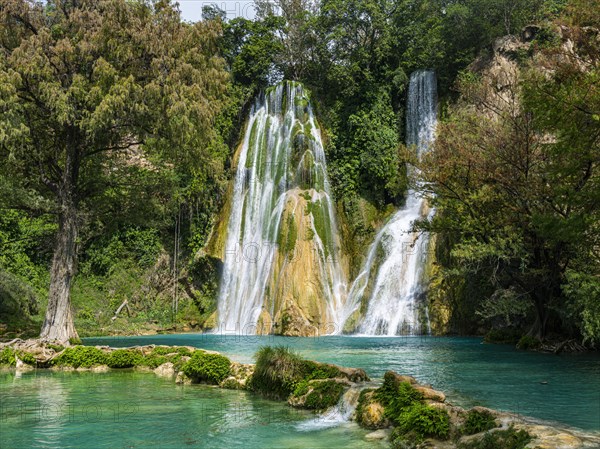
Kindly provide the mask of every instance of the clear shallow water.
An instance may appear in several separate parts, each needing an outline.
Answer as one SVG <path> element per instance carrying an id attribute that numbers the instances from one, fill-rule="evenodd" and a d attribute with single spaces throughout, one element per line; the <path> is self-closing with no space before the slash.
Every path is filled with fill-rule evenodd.
<path id="1" fill-rule="evenodd" d="M 0 448 L 186 448 L 286 448 L 293 449 L 316 448 L 337 448 L 360 449 L 385 447 L 385 443 L 366 442 L 363 437 L 367 433 L 351 423 L 327 428 L 327 416 L 315 420 L 315 414 L 290 408 L 284 404 L 261 399 L 244 392 L 225 390 L 202 385 L 180 386 L 151 374 L 123 370 L 109 373 L 70 373 L 39 370 L 15 376 L 14 372 L 0 372 Z"/>
<path id="2" fill-rule="evenodd" d="M 334 336 L 310 338 L 200 334 L 175 334 L 137 337 L 86 338 L 84 343 L 92 345 L 100 344 L 120 347 L 149 344 L 188 345 L 220 352 L 237 361 L 250 363 L 256 350 L 262 345 L 285 345 L 295 349 L 307 358 L 352 367 L 364 368 L 371 377 L 380 377 L 389 369 L 414 376 L 421 382 L 429 383 L 446 393 L 451 402 L 465 406 L 481 405 L 522 414 L 543 420 L 554 421 L 588 430 L 600 430 L 600 354 L 571 354 L 559 355 L 535 353 L 515 350 L 512 346 L 482 344 L 480 338 L 394 337 L 364 337 Z"/>

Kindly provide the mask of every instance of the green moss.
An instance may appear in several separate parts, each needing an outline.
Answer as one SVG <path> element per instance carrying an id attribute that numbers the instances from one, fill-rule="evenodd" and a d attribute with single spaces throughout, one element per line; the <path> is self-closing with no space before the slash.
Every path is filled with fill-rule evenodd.
<path id="1" fill-rule="evenodd" d="M 58 353 L 64 350 L 64 346 L 60 345 L 51 344 L 47 344 L 47 347 Z"/>
<path id="2" fill-rule="evenodd" d="M 53 360 L 53 365 L 79 367 L 90 367 L 96 365 L 106 364 L 108 357 L 103 351 L 95 347 L 83 346 L 75 346 L 67 348 Z"/>
<path id="3" fill-rule="evenodd" d="M 397 436 L 410 434 L 415 434 L 417 438 L 421 440 L 427 437 L 433 437 L 445 440 L 448 436 L 450 428 L 450 421 L 448 413 L 444 410 L 423 404 L 415 404 L 405 409 L 396 417 L 397 425 L 395 432 Z"/>
<path id="4" fill-rule="evenodd" d="M 192 351 L 185 347 L 156 346 L 158 347 L 153 348 L 151 354 L 158 355 L 167 355 L 176 353 L 181 355 L 188 356 L 192 356 Z"/>
<path id="5" fill-rule="evenodd" d="M 19 351 L 15 353 L 21 361 L 27 364 L 32 366 L 36 366 L 37 365 L 37 361 L 35 357 L 31 354 L 27 352 L 21 351 Z"/>
<path id="6" fill-rule="evenodd" d="M 304 407 L 313 410 L 324 410 L 337 404 L 345 390 L 344 386 L 334 380 L 325 380 L 323 381 L 314 381 L 310 382 L 309 386 L 312 390 L 306 397 Z"/>
<path id="7" fill-rule="evenodd" d="M 149 353 L 144 359 L 142 363 L 146 366 L 150 368 L 154 369 L 163 364 L 168 362 L 169 360 L 166 356 L 152 353 Z"/>
<path id="8" fill-rule="evenodd" d="M 319 379 L 329 379 L 341 376 L 340 370 L 336 366 L 318 363 L 313 361 L 305 360 L 303 363 L 304 379 L 308 380 Z"/>
<path id="9" fill-rule="evenodd" d="M 297 397 L 303 396 L 305 394 L 309 391 L 309 380 L 303 379 L 296 386 L 296 387 L 293 392 L 293 395 Z"/>
<path id="10" fill-rule="evenodd" d="M 285 247 L 285 251 L 289 258 L 293 259 L 295 247 L 297 239 L 298 229 L 293 214 L 289 214 L 287 218 L 287 237 Z"/>
<path id="11" fill-rule="evenodd" d="M 108 355 L 106 363 L 109 367 L 114 368 L 130 368 L 142 364 L 144 357 L 140 351 L 131 349 L 119 349 L 114 351 L 113 351 Z"/>
<path id="12" fill-rule="evenodd" d="M 226 357 L 219 354 L 213 354 L 202 351 L 195 351 L 188 362 L 183 365 L 182 369 L 185 374 L 196 381 L 202 381 L 214 384 L 218 384 L 230 375 L 231 361 Z"/>
<path id="13" fill-rule="evenodd" d="M 522 430 L 517 431 L 511 426 L 509 429 L 496 431 L 487 433 L 480 439 L 459 444 L 457 449 L 524 449 L 533 438 L 526 431 Z"/>
<path id="14" fill-rule="evenodd" d="M 249 383 L 249 388 L 254 391 L 259 392 L 269 397 L 275 397 L 281 399 L 286 399 L 292 394 L 299 396 L 306 394 L 309 381 L 317 379 L 330 379 L 341 376 L 337 367 L 302 359 L 298 354 L 283 346 L 271 347 L 261 347 L 255 356 L 256 360 L 255 371 Z"/>
<path id="15" fill-rule="evenodd" d="M 471 435 L 486 431 L 498 426 L 494 417 L 490 412 L 486 411 L 470 410 L 467 415 L 465 422 L 460 432 L 466 435 Z"/>
<path id="16" fill-rule="evenodd" d="M 331 222 L 326 205 L 320 200 L 307 203 L 307 212 L 313 215 L 314 230 L 321 240 L 325 251 L 324 257 L 326 258 L 333 253 L 333 240 L 329 231 Z"/>
<path id="17" fill-rule="evenodd" d="M 375 392 L 375 397 L 384 407 L 386 416 L 393 422 L 398 424 L 400 415 L 408 408 L 421 403 L 423 398 L 422 394 L 418 391 L 414 389 L 410 383 L 399 381 L 394 372 L 387 371 L 384 376 L 384 384 Z"/>
<path id="18" fill-rule="evenodd" d="M 5 347 L 0 353 L 0 365 L 16 366 L 16 360 L 14 351 L 10 348 L 9 347 Z"/>
<path id="19" fill-rule="evenodd" d="M 82 345 L 82 340 L 80 338 L 76 337 L 73 337 L 69 338 L 69 343 L 72 345 Z"/>
<path id="20" fill-rule="evenodd" d="M 365 427 L 369 428 L 363 420 L 364 416 L 363 412 L 365 407 L 370 404 L 373 400 L 373 393 L 377 390 L 368 388 L 364 389 L 360 392 L 359 398 L 357 402 L 355 417 L 357 422 L 361 427 Z"/>

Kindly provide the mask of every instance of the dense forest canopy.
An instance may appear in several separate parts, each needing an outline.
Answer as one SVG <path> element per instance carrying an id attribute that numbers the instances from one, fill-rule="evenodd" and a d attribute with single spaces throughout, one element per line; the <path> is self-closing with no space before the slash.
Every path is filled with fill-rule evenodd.
<path id="1" fill-rule="evenodd" d="M 47 308 L 41 335 L 64 340 L 76 336 L 69 312 L 87 333 L 111 330 L 113 312 L 127 298 L 136 323 L 203 322 L 214 312 L 217 269 L 202 253 L 225 196 L 233 156 L 250 103 L 257 93 L 284 78 L 300 81 L 310 89 L 324 136 L 331 180 L 342 221 L 342 235 L 349 255 L 360 256 L 391 208 L 401 206 L 409 184 L 431 194 L 438 212 L 433 221 L 417 225 L 437 235 L 436 268 L 431 281 L 430 300 L 443 302 L 452 309 L 450 331 L 476 334 L 502 328 L 541 339 L 555 333 L 594 342 L 600 337 L 599 183 L 600 141 L 599 43 L 600 7 L 598 0 L 321 0 L 256 0 L 256 19 L 228 18 L 215 6 L 204 7 L 201 23 L 182 22 L 177 6 L 167 1 L 55 0 L 43 4 L 25 0 L 4 0 L 0 5 L 0 320 L 16 330 L 37 324 Z M 419 164 L 404 145 L 404 107 L 409 74 L 419 68 L 435 69 L 439 80 L 441 124 L 433 153 Z M 525 51 L 515 53 L 520 75 L 506 89 L 515 102 L 499 107 L 473 63 L 491 59 L 495 40 L 506 35 L 520 35 L 525 26 L 535 24 L 536 36 Z M 407 176 L 407 166 L 417 164 L 422 171 L 419 185 Z M 188 301 L 174 316 L 172 301 L 180 295 Z"/>

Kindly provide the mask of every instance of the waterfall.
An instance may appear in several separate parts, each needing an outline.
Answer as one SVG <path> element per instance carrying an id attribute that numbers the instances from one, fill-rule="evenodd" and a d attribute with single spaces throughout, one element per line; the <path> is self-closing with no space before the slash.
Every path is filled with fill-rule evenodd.
<path id="1" fill-rule="evenodd" d="M 251 110 L 237 163 L 226 238 L 224 264 L 218 300 L 219 331 L 224 333 L 241 332 L 248 334 L 256 333 L 259 317 L 266 312 L 271 317 L 277 316 L 278 310 L 287 299 L 276 297 L 289 294 L 279 284 L 285 283 L 302 271 L 315 271 L 310 284 L 321 284 L 307 301 L 316 299 L 326 304 L 319 314 L 325 320 L 338 321 L 346 290 L 345 275 L 338 262 L 339 243 L 333 201 L 331 196 L 321 135 L 306 93 L 300 83 L 282 82 L 257 99 Z M 305 294 L 301 279 L 294 288 L 295 297 Z M 301 248 L 308 248 L 312 254 L 298 254 Z"/>
<path id="2" fill-rule="evenodd" d="M 434 211 L 428 211 L 427 201 L 413 190 L 408 190 L 405 207 L 395 213 L 383 228 L 377 234 L 367 254 L 366 263 L 351 287 L 345 314 L 346 319 L 366 304 L 364 300 L 368 298 L 366 313 L 358 329 L 359 334 L 374 335 L 391 335 L 420 333 L 429 329 L 420 329 L 419 310 L 419 298 L 423 292 L 422 287 L 423 269 L 426 262 L 429 240 L 428 235 L 420 235 L 412 231 L 412 225 L 415 220 L 423 218 Z M 406 143 L 410 147 L 414 147 L 418 157 L 427 151 L 434 138 L 437 115 L 437 93 L 435 72 L 422 70 L 415 72 L 411 75 L 408 93 Z"/>
<path id="3" fill-rule="evenodd" d="M 318 415 L 316 418 L 299 423 L 295 428 L 303 431 L 312 431 L 320 429 L 338 426 L 348 422 L 352 419 L 357 406 L 361 391 L 368 386 L 367 385 L 352 385 L 341 397 L 338 403 L 333 407 Z"/>

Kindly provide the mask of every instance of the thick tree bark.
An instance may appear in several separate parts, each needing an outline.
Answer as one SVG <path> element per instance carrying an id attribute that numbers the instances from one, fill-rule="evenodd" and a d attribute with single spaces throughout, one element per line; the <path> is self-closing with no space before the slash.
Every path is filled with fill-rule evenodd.
<path id="1" fill-rule="evenodd" d="M 55 250 L 51 269 L 48 305 L 40 336 L 43 339 L 59 341 L 66 344 L 70 339 L 79 337 L 74 326 L 70 298 L 70 291 L 73 278 L 75 274 L 77 261 L 77 240 L 78 234 L 77 211 L 71 197 L 72 193 L 62 192 L 60 201 L 61 205 L 61 210 L 59 214 L 59 226 Z"/>
<path id="2" fill-rule="evenodd" d="M 56 185 L 55 194 L 56 192 L 59 208 L 58 219 L 59 225 L 50 276 L 50 282 L 48 304 L 44 322 L 40 334 L 41 339 L 58 341 L 62 343 L 68 343 L 70 338 L 79 338 L 74 326 L 70 297 L 71 284 L 76 272 L 77 264 L 77 243 L 79 227 L 78 216 L 78 204 L 76 190 L 80 160 L 80 155 L 75 144 L 75 134 L 71 128 L 66 138 L 67 144 L 67 151 L 63 174 L 60 184 Z"/>

